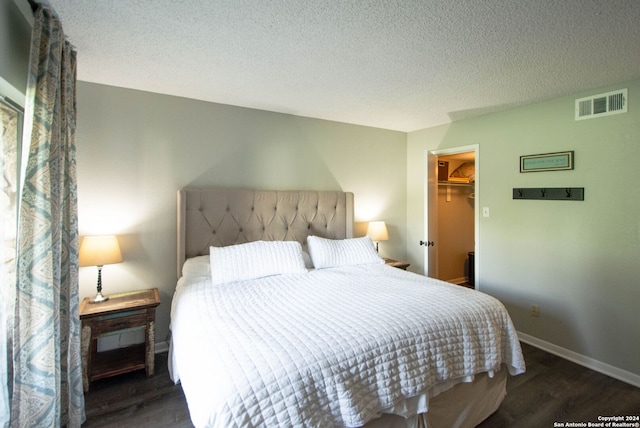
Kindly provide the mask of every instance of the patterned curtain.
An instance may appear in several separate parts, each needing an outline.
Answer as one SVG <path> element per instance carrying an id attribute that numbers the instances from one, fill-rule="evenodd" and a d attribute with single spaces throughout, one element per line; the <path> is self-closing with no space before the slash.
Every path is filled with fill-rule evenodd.
<path id="1" fill-rule="evenodd" d="M 24 122 L 24 148 L 29 150 L 19 213 L 17 281 L 13 354 L 13 387 L 11 403 L 11 424 L 15 427 L 57 427 L 62 426 L 79 427 L 85 419 L 81 372 L 78 273 L 77 195 L 75 155 L 76 104 L 75 95 L 76 71 L 76 54 L 74 49 L 65 39 L 61 24 L 54 12 L 47 7 L 39 6 L 35 12 Z"/>
<path id="2" fill-rule="evenodd" d="M 0 296 L 0 426 L 5 427 L 9 425 L 9 380 L 11 376 L 8 363 L 9 357 L 8 351 L 11 347 L 11 333 L 13 326 L 13 317 L 6 314 L 13 314 L 15 295 L 15 267 L 17 219 L 17 193 L 18 127 L 18 112 L 0 103 L 0 163 L 3 173 L 2 191 L 0 195 L 0 216 L 2 220 L 0 227 L 0 254 L 2 261 L 0 268 L 0 278 L 2 278 Z"/>

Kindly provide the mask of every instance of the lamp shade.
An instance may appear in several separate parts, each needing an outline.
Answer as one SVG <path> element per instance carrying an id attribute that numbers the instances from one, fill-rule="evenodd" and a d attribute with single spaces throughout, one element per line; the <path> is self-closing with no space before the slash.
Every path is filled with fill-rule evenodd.
<path id="1" fill-rule="evenodd" d="M 384 221 L 373 221 L 368 223 L 367 235 L 374 241 L 385 241 L 389 239 L 389 237 L 386 225 Z"/>
<path id="2" fill-rule="evenodd" d="M 84 238 L 80 246 L 79 253 L 79 266 L 103 266 L 103 265 L 119 263 L 123 261 L 119 245 L 116 236 L 112 235 L 106 235 L 104 236 L 88 236 Z"/>

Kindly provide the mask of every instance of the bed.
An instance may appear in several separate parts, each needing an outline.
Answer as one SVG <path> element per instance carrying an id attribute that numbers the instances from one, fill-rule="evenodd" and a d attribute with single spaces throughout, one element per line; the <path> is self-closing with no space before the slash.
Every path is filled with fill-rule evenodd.
<path id="1" fill-rule="evenodd" d="M 524 373 L 525 365 L 515 329 L 502 303 L 485 294 L 385 265 L 368 237 L 353 237 L 353 194 L 346 192 L 240 190 L 232 189 L 183 189 L 178 192 L 178 280 L 172 303 L 169 369 L 174 382 L 181 382 L 195 427 L 303 426 L 307 427 L 474 427 L 496 410 L 506 394 L 506 376 Z"/>

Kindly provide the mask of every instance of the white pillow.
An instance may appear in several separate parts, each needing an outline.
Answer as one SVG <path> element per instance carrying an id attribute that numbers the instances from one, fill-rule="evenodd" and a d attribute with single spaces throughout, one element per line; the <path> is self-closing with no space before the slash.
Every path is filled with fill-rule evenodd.
<path id="1" fill-rule="evenodd" d="M 282 274 L 307 273 L 302 255 L 302 248 L 300 243 L 296 241 L 257 241 L 249 243 L 224 247 L 210 247 L 210 261 L 212 282 L 216 284 L 253 279 Z"/>
<path id="2" fill-rule="evenodd" d="M 308 236 L 307 240 L 308 248 L 314 267 L 318 269 L 350 265 L 367 264 L 381 264 L 385 261 L 378 255 L 371 239 L 369 236 L 339 240 L 334 240 L 313 236 Z"/>
<path id="3" fill-rule="evenodd" d="M 187 259 L 183 265 L 182 270 L 182 276 L 210 276 L 210 258 L 208 254 L 203 256 L 198 256 Z"/>

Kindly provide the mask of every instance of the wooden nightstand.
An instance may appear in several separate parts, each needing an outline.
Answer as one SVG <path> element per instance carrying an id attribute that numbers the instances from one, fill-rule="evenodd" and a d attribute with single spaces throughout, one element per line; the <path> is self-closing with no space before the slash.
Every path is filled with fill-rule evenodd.
<path id="1" fill-rule="evenodd" d="M 410 265 L 410 263 L 409 263 L 388 258 L 384 258 L 385 262 L 385 264 L 394 267 L 404 270 L 406 270 Z"/>
<path id="2" fill-rule="evenodd" d="M 82 325 L 82 374 L 84 391 L 88 392 L 91 381 L 129 372 L 134 370 L 145 369 L 147 376 L 152 376 L 154 372 L 155 330 L 155 309 L 160 303 L 158 288 L 151 289 L 110 295 L 107 301 L 93 304 L 89 302 L 90 298 L 85 298 L 80 305 L 79 312 Z M 145 343 L 132 345 L 128 347 L 101 352 L 97 351 L 98 338 L 133 330 L 145 329 Z"/>

